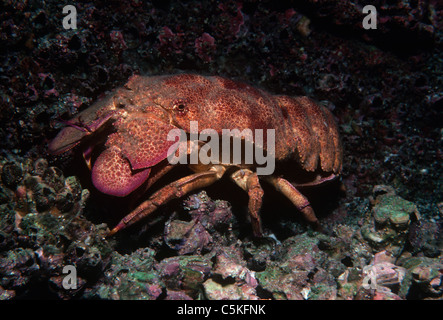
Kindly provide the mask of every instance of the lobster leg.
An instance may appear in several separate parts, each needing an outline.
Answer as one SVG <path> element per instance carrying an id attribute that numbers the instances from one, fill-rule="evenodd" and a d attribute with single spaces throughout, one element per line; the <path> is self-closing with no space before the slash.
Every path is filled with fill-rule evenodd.
<path id="1" fill-rule="evenodd" d="M 260 209 L 262 205 L 262 198 L 264 193 L 262 188 L 261 188 L 257 174 L 248 169 L 241 169 L 236 171 L 231 175 L 231 179 L 239 186 L 244 190 L 248 192 L 249 199 L 248 208 L 249 213 L 252 219 L 251 221 L 254 234 L 257 238 L 262 236 L 262 231 L 261 220 L 259 214 Z"/>
<path id="2" fill-rule="evenodd" d="M 278 177 L 269 176 L 265 178 L 269 182 L 280 192 L 284 194 L 297 208 L 303 215 L 305 219 L 309 222 L 316 231 L 321 231 L 322 229 L 320 224 L 309 202 L 306 197 L 299 192 L 290 182 L 285 179 Z"/>
<path id="3" fill-rule="evenodd" d="M 154 211 L 160 206 L 173 199 L 179 198 L 192 191 L 212 184 L 222 177 L 226 169 L 222 166 L 214 165 L 208 171 L 198 172 L 173 182 L 154 193 L 150 198 L 141 204 L 133 211 L 119 222 L 117 226 L 112 229 L 108 235 L 111 236 L 123 229 L 144 218 Z"/>

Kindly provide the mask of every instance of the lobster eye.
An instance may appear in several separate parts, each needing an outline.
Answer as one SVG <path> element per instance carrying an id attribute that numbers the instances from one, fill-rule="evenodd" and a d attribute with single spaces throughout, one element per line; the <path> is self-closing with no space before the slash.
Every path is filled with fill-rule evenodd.
<path id="1" fill-rule="evenodd" d="M 183 114 L 187 111 L 187 107 L 185 102 L 180 100 L 175 103 L 174 104 L 173 109 L 177 111 L 179 114 Z"/>

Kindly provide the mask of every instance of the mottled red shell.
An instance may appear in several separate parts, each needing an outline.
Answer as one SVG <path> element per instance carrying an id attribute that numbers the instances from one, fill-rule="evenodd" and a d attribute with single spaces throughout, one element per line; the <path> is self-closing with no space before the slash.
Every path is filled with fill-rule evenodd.
<path id="1" fill-rule="evenodd" d="M 209 127 L 221 133 L 222 129 L 276 129 L 276 160 L 282 160 L 288 158 L 293 158 L 299 162 L 305 171 L 314 171 L 319 167 L 326 172 L 340 173 L 342 165 L 342 149 L 337 126 L 332 114 L 329 110 L 306 97 L 293 97 L 281 95 L 273 95 L 244 83 L 231 80 L 216 76 L 207 77 L 193 74 L 181 74 L 183 75 L 148 77 L 133 77 L 128 85 L 150 92 L 155 102 L 163 108 L 171 111 L 175 125 L 188 131 L 190 121 L 198 121 L 200 131 Z M 186 112 L 176 112 L 177 101 L 183 101 L 186 107 Z"/>

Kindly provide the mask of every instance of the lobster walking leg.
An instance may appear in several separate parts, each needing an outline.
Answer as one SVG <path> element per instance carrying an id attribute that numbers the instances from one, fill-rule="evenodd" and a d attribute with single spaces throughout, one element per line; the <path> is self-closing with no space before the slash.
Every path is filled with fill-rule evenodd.
<path id="1" fill-rule="evenodd" d="M 160 206 L 173 199 L 179 198 L 197 189 L 210 185 L 220 179 L 223 175 L 226 169 L 222 166 L 215 165 L 207 171 L 202 172 L 198 172 L 173 182 L 154 193 L 151 197 L 140 205 L 133 211 L 119 222 L 116 227 L 113 228 L 107 236 L 111 236 L 123 229 L 144 218 L 154 211 Z"/>
<path id="2" fill-rule="evenodd" d="M 247 169 L 241 169 L 234 172 L 231 176 L 232 180 L 244 190 L 248 192 L 249 199 L 248 208 L 249 213 L 253 221 L 251 221 L 254 234 L 257 238 L 262 236 L 262 231 L 261 220 L 259 214 L 260 209 L 262 205 L 262 198 L 264 193 L 262 188 L 261 188 L 257 174 Z"/>
<path id="3" fill-rule="evenodd" d="M 299 192 L 290 182 L 283 178 L 270 176 L 265 179 L 272 184 L 277 190 L 285 195 L 297 208 L 303 215 L 305 219 L 309 222 L 316 231 L 321 231 L 322 229 L 320 224 L 309 202 L 306 197 Z"/>

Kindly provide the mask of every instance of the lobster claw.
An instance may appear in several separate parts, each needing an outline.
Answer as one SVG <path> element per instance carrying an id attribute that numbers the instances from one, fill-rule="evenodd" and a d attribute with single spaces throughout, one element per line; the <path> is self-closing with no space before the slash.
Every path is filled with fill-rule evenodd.
<path id="1" fill-rule="evenodd" d="M 99 101 L 89 108 L 80 113 L 70 121 L 66 122 L 68 126 L 65 128 L 49 143 L 48 148 L 49 152 L 56 155 L 61 154 L 71 149 L 77 145 L 87 136 L 95 132 L 100 127 L 106 123 L 111 117 L 113 117 L 116 111 L 112 107 L 112 101 L 113 97 L 107 97 L 100 101 Z"/>
<path id="2" fill-rule="evenodd" d="M 109 148 L 102 152 L 95 162 L 92 169 L 92 180 L 96 188 L 106 194 L 123 197 L 127 195 L 139 187 L 149 176 L 150 168 L 166 158 L 177 150 L 173 146 L 177 141 L 168 141 L 167 138 L 169 131 L 178 128 L 170 124 L 163 122 L 154 118 L 146 119 L 133 119 L 132 121 L 116 124 L 119 131 L 110 135 L 106 144 Z"/>
<path id="3" fill-rule="evenodd" d="M 94 163 L 92 170 L 92 180 L 95 187 L 103 193 L 115 196 L 124 197 L 140 186 L 149 176 L 150 168 L 136 171 L 132 170 L 129 161 L 122 156 L 121 151 L 118 147 L 114 146 L 103 151 Z"/>
<path id="4" fill-rule="evenodd" d="M 177 141 L 167 141 L 168 133 L 174 129 L 178 129 L 176 126 L 155 118 L 149 118 L 135 117 L 130 121 L 126 121 L 116 124 L 117 132 L 108 137 L 107 145 L 115 145 L 120 147 L 124 156 L 129 160 L 132 169 L 136 170 L 154 166 L 155 165 L 166 158 L 171 154 L 175 152 L 172 147 Z"/>

